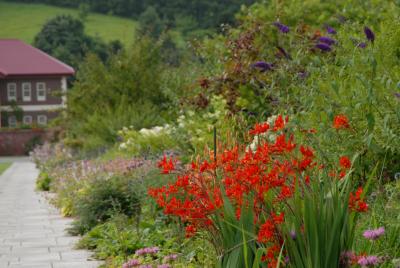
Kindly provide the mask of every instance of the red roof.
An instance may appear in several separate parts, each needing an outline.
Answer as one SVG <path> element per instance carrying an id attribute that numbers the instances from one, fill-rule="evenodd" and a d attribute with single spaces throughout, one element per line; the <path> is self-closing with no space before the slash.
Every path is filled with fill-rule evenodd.
<path id="1" fill-rule="evenodd" d="M 40 50 L 22 42 L 22 41 L 14 39 L 0 39 L 0 77 L 11 76 L 41 75 L 74 75 L 74 70 L 73 68 Z"/>

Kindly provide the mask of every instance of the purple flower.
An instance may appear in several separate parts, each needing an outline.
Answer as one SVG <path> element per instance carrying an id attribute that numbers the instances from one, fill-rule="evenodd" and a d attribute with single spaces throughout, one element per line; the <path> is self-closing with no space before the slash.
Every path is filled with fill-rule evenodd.
<path id="1" fill-rule="evenodd" d="M 147 247 L 149 248 L 144 248 L 136 250 L 135 254 L 139 256 L 142 255 L 151 254 L 155 254 L 159 252 L 159 248 L 157 247 Z"/>
<path id="2" fill-rule="evenodd" d="M 272 64 L 270 64 L 266 62 L 262 61 L 259 61 L 251 65 L 254 68 L 256 68 L 263 72 L 268 70 L 272 70 Z"/>
<path id="3" fill-rule="evenodd" d="M 336 43 L 336 40 L 333 39 L 329 37 L 321 36 L 319 39 L 320 42 L 328 45 L 331 45 Z"/>
<path id="4" fill-rule="evenodd" d="M 380 227 L 380 228 L 372 230 L 366 230 L 363 234 L 363 236 L 367 239 L 372 240 L 376 240 L 380 237 L 385 233 L 385 229 L 384 227 Z"/>
<path id="5" fill-rule="evenodd" d="M 296 232 L 293 230 L 292 229 L 289 233 L 290 236 L 294 241 L 297 237 Z"/>
<path id="6" fill-rule="evenodd" d="M 140 261 L 136 259 L 132 259 L 128 261 L 122 265 L 122 268 L 130 268 L 135 267 L 140 265 Z"/>
<path id="7" fill-rule="evenodd" d="M 364 256 L 360 258 L 357 263 L 361 266 L 363 267 L 374 266 L 380 263 L 380 259 L 376 256 Z"/>
<path id="8" fill-rule="evenodd" d="M 167 262 L 176 260 L 178 257 L 178 255 L 176 254 L 171 254 L 166 256 L 165 256 L 163 260 L 163 262 Z"/>
<path id="9" fill-rule="evenodd" d="M 340 262 L 344 267 L 348 267 L 356 257 L 356 255 L 351 251 L 345 251 L 341 253 L 340 258 Z"/>
<path id="10" fill-rule="evenodd" d="M 291 29 L 287 26 L 279 22 L 275 22 L 273 25 L 277 27 L 280 32 L 284 33 L 288 33 L 290 30 Z"/>
<path id="11" fill-rule="evenodd" d="M 139 268 L 153 268 L 153 266 L 151 265 L 140 265 Z"/>
<path id="12" fill-rule="evenodd" d="M 400 92 L 396 92 L 395 94 L 394 92 L 394 96 L 400 100 Z"/>
<path id="13" fill-rule="evenodd" d="M 364 28 L 364 32 L 366 37 L 369 41 L 374 42 L 375 38 L 375 34 L 373 32 L 369 27 L 365 26 Z"/>
<path id="14" fill-rule="evenodd" d="M 162 265 L 158 265 L 157 268 L 170 268 L 172 267 L 168 264 L 160 264 Z"/>
<path id="15" fill-rule="evenodd" d="M 362 43 L 358 43 L 357 46 L 358 48 L 362 48 L 362 49 L 366 48 L 367 44 L 364 42 L 360 42 Z"/>
<path id="16" fill-rule="evenodd" d="M 331 47 L 329 45 L 322 43 L 318 43 L 316 46 L 317 48 L 324 52 L 328 52 L 331 51 Z"/>
<path id="17" fill-rule="evenodd" d="M 337 33 L 335 29 L 329 26 L 327 26 L 326 29 L 328 34 L 332 34 L 333 35 Z"/>

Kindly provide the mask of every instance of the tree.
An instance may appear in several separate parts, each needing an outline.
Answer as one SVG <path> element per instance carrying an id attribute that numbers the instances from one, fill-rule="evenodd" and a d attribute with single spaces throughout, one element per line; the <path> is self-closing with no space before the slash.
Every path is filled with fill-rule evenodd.
<path id="1" fill-rule="evenodd" d="M 76 19 L 69 15 L 61 15 L 49 20 L 49 21 L 45 24 L 40 32 L 36 36 L 34 40 L 34 46 L 70 65 L 76 68 L 89 50 L 99 55 L 104 60 L 107 56 L 106 48 L 107 50 L 107 45 L 98 38 L 92 38 L 84 33 L 84 25 L 81 20 Z"/>
<path id="2" fill-rule="evenodd" d="M 138 20 L 139 25 L 138 28 L 138 33 L 143 36 L 145 35 L 150 37 L 156 40 L 160 37 L 165 28 L 164 22 L 161 19 L 155 8 L 153 6 L 149 6 L 140 16 Z"/>
<path id="3" fill-rule="evenodd" d="M 163 90 L 163 75 L 166 69 L 161 61 L 159 45 L 148 38 L 142 38 L 128 51 L 121 50 L 118 54 L 111 56 L 107 63 L 103 63 L 97 55 L 89 55 L 82 65 L 72 88 L 69 92 L 66 119 L 69 139 L 85 141 L 84 147 L 91 149 L 101 146 L 106 146 L 114 143 L 118 136 L 118 131 L 123 127 L 132 125 L 137 129 L 144 127 L 150 127 L 163 122 L 163 112 L 170 108 L 170 101 Z"/>

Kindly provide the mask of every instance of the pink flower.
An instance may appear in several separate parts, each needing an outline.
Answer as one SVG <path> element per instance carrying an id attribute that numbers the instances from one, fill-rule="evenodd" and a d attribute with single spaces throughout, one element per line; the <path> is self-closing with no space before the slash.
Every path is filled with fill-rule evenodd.
<path id="1" fill-rule="evenodd" d="M 376 240 L 380 237 L 385 233 L 385 229 L 384 227 L 380 227 L 380 228 L 373 230 L 366 230 L 363 234 L 363 236 L 367 239 L 372 240 Z"/>
<path id="2" fill-rule="evenodd" d="M 122 265 L 122 268 L 130 268 L 135 267 L 140 265 L 140 261 L 136 259 L 132 259 L 128 261 Z"/>
<path id="3" fill-rule="evenodd" d="M 380 263 L 380 259 L 376 256 L 362 256 L 364 257 L 360 257 L 357 263 L 361 266 L 363 267 L 374 266 Z"/>

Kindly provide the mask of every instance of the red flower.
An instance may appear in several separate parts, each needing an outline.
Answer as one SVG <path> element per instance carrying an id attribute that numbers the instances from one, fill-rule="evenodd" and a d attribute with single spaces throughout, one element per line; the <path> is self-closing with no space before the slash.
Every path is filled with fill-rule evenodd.
<path id="1" fill-rule="evenodd" d="M 285 121 L 284 121 L 282 116 L 280 114 L 275 121 L 273 129 L 273 131 L 277 131 L 283 129 L 285 125 Z M 288 116 L 286 119 L 286 123 L 288 120 Z"/>
<path id="2" fill-rule="evenodd" d="M 340 166 L 344 169 L 350 169 L 351 165 L 351 163 L 350 159 L 346 156 L 342 156 L 342 158 L 341 156 L 339 160 Z"/>
<path id="3" fill-rule="evenodd" d="M 363 193 L 363 190 L 360 186 L 355 193 L 356 194 L 350 193 L 349 202 L 349 206 L 350 210 L 360 212 L 366 212 L 368 209 L 368 204 L 365 202 L 363 197 L 361 197 Z"/>
<path id="4" fill-rule="evenodd" d="M 185 228 L 186 237 L 188 238 L 194 236 L 197 231 L 196 227 L 193 225 L 187 225 Z"/>
<path id="5" fill-rule="evenodd" d="M 348 118 L 344 115 L 342 114 L 338 114 L 340 115 L 336 115 L 333 122 L 333 128 L 338 129 L 342 129 L 350 128 L 349 122 Z"/>
<path id="6" fill-rule="evenodd" d="M 252 135 L 256 135 L 264 133 L 268 131 L 269 129 L 269 125 L 268 123 L 264 123 L 260 124 L 256 123 L 254 127 L 249 133 Z"/>
<path id="7" fill-rule="evenodd" d="M 169 159 L 169 161 L 165 155 L 164 155 L 162 160 L 158 162 L 158 167 L 161 168 L 162 168 L 162 174 L 168 174 L 172 171 L 175 170 L 175 166 L 173 162 L 172 158 Z"/>

